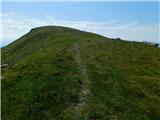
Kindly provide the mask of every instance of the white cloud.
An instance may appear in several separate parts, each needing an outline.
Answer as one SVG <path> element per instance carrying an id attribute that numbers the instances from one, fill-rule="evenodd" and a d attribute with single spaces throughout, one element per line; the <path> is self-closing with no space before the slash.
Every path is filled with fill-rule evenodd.
<path id="1" fill-rule="evenodd" d="M 79 29 L 100 34 L 106 36 L 106 37 L 117 38 L 117 37 L 128 40 L 142 41 L 155 42 L 160 42 L 160 41 L 158 41 L 160 36 L 159 35 L 159 24 L 143 25 L 141 25 L 137 23 L 136 22 L 123 24 L 117 23 L 115 21 L 103 22 L 82 21 L 70 21 L 58 20 L 53 16 L 49 15 L 45 15 L 45 17 L 43 19 L 37 18 L 34 16 L 30 16 L 22 15 L 15 13 L 9 12 L 11 13 L 5 13 L 1 14 L 2 19 L 2 23 L 1 28 L 3 28 L 2 31 L 2 46 L 3 46 L 11 42 L 20 37 L 26 33 L 32 28 L 40 26 L 50 25 L 65 26 Z"/>

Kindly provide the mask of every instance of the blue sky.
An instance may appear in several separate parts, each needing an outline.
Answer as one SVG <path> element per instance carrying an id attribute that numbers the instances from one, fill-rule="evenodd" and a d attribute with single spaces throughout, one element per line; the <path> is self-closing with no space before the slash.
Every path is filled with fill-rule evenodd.
<path id="1" fill-rule="evenodd" d="M 2 31 L 3 35 L 4 44 L 7 44 L 20 36 L 25 33 L 32 27 L 36 27 L 40 25 L 59 25 L 77 28 L 78 29 L 85 30 L 111 37 L 120 37 L 127 40 L 144 41 L 155 42 L 159 42 L 159 7 L 160 3 L 155 1 L 156 2 L 2 2 L 2 17 L 3 21 L 2 24 L 2 28 L 4 25 L 4 31 Z M 15 28 L 20 30 L 19 26 L 25 29 L 21 34 L 12 32 L 12 28 L 15 32 Z M 13 37 L 7 38 L 8 35 L 7 30 L 8 29 Z M 14 22 L 20 25 L 12 25 Z M 7 29 L 7 27 L 8 25 L 13 26 Z M 25 28 L 24 24 L 27 24 L 26 28 Z M 142 31 L 142 34 L 138 33 Z M 25 20 L 28 19 L 28 21 Z M 108 34 L 107 32 L 108 29 Z"/>
<path id="2" fill-rule="evenodd" d="M 69 20 L 76 20 L 95 21 L 99 21 L 104 22 L 108 20 L 118 20 L 121 22 L 127 22 L 136 21 L 142 24 L 147 24 L 158 23 L 159 7 L 159 6 L 158 2 L 62 2 L 38 2 L 40 3 L 34 2 L 15 2 L 11 3 L 11 2 L 6 3 L 8 2 L 4 3 L 3 2 L 2 9 L 4 12 L 10 12 L 10 11 L 18 13 L 27 14 L 33 14 L 37 16 L 35 17 L 43 17 L 44 14 L 49 14 L 54 16 L 58 19 Z"/>

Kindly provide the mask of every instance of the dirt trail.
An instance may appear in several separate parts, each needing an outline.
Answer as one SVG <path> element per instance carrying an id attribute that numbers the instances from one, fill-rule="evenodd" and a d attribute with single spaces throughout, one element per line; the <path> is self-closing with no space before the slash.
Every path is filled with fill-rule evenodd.
<path id="1" fill-rule="evenodd" d="M 85 66 L 82 60 L 81 59 L 81 54 L 80 49 L 78 43 L 75 43 L 74 47 L 75 53 L 75 60 L 78 66 L 80 74 L 81 74 L 81 80 L 79 81 L 80 85 L 79 100 L 80 101 L 76 104 L 75 109 L 75 111 L 79 112 L 80 113 L 81 113 L 85 104 L 86 97 L 87 95 L 90 91 L 88 85 L 89 87 L 88 82 L 89 84 L 88 80 L 89 82 L 87 71 Z"/>

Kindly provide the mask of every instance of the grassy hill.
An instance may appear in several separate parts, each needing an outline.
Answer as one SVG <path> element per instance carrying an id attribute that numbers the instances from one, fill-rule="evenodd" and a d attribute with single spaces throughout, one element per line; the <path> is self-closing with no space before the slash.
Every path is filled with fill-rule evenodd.
<path id="1" fill-rule="evenodd" d="M 51 26 L 33 28 L 30 32 L 20 38 L 2 49 L 2 64 L 8 64 L 8 66 L 2 69 L 2 77 L 1 84 L 2 92 L 1 96 L 2 108 L 2 120 L 159 120 L 160 118 L 160 49 L 140 42 L 129 42 L 121 40 L 110 39 L 96 34 L 85 32 L 70 28 Z"/>

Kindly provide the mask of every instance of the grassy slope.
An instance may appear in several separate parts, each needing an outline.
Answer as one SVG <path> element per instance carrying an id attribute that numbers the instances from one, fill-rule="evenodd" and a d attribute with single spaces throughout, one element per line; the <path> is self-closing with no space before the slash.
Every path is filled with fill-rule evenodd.
<path id="1" fill-rule="evenodd" d="M 2 63 L 8 63 L 9 67 L 5 69 L 1 69 L 4 77 L 2 80 L 2 119 L 5 120 L 70 120 L 77 120 L 76 116 L 75 116 L 73 107 L 78 101 L 79 96 L 78 95 L 80 83 L 78 81 L 82 78 L 80 74 L 74 58 L 75 55 L 74 46 L 75 41 L 80 46 L 81 54 L 81 58 L 86 67 L 90 82 L 90 87 L 91 93 L 87 96 L 84 110 L 80 119 L 106 120 L 116 119 L 121 120 L 138 120 L 142 119 L 149 120 L 156 120 L 160 119 L 160 49 L 141 43 L 108 39 L 98 35 L 67 28 L 57 27 L 44 27 L 35 29 L 18 40 L 17 41 L 2 49 Z"/>

